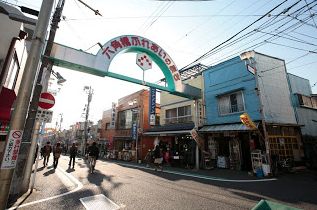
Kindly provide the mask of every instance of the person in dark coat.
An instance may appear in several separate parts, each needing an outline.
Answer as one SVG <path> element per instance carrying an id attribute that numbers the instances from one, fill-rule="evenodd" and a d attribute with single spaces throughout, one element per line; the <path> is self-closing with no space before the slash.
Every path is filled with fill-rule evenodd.
<path id="1" fill-rule="evenodd" d="M 44 159 L 43 163 L 44 167 L 47 166 L 49 159 L 51 151 L 52 153 L 52 148 L 50 144 L 50 142 L 46 142 L 48 143 L 44 146 Z"/>
<path id="2" fill-rule="evenodd" d="M 62 148 L 60 143 L 58 142 L 54 148 L 53 154 L 54 158 L 54 162 L 53 163 L 54 169 L 56 169 L 58 164 L 58 161 L 62 152 Z"/>
<path id="3" fill-rule="evenodd" d="M 94 143 L 90 146 L 89 146 L 87 151 L 88 155 L 88 159 L 90 166 L 90 173 L 93 173 L 95 168 L 96 162 L 97 158 L 98 160 L 99 154 L 99 150 L 97 146 L 96 147 L 96 142 L 92 142 Z"/>
<path id="4" fill-rule="evenodd" d="M 75 143 L 73 143 L 70 149 L 69 154 L 70 152 L 70 158 L 68 166 L 69 164 L 69 169 L 71 166 L 72 165 L 73 170 L 74 168 L 75 162 L 75 158 L 77 154 L 77 147 Z"/>
<path id="5" fill-rule="evenodd" d="M 154 163 L 155 169 L 156 171 L 158 167 L 159 169 L 160 167 L 161 171 L 163 171 L 163 167 L 162 165 L 163 159 L 161 150 L 159 146 L 160 145 L 156 145 L 154 151 Z"/>

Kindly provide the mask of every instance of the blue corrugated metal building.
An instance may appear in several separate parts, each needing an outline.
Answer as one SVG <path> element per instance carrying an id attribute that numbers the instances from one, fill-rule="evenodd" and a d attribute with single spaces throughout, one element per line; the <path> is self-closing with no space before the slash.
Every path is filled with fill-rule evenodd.
<path id="1" fill-rule="evenodd" d="M 256 149 L 260 150 L 264 153 L 276 155 L 281 158 L 291 158 L 295 160 L 301 160 L 303 153 L 299 130 L 292 105 L 285 64 L 284 60 L 251 51 L 248 58 L 242 60 L 243 56 L 238 56 L 209 68 L 203 72 L 204 82 L 204 96 L 206 115 L 206 122 L 204 127 L 199 131 L 204 135 L 207 140 L 207 146 L 213 157 L 216 161 L 220 157 L 226 161 L 225 168 L 240 169 L 250 170 L 252 167 L 250 153 Z M 252 130 L 243 125 L 240 120 L 240 114 L 247 113 L 254 122 L 258 129 Z"/>

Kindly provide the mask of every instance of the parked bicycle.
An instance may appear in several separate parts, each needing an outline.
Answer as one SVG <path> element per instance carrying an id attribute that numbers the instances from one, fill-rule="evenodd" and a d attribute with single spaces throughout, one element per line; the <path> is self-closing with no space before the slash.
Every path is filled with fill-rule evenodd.
<path id="1" fill-rule="evenodd" d="M 291 158 L 282 158 L 278 161 L 278 165 L 281 172 L 288 173 L 292 172 L 293 168 L 293 159 Z"/>

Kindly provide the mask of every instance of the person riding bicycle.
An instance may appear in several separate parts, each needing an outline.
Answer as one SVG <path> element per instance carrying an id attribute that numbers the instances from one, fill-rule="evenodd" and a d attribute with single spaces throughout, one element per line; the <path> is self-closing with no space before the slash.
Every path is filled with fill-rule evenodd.
<path id="1" fill-rule="evenodd" d="M 88 152 L 88 158 L 90 169 L 90 173 L 93 173 L 94 171 L 94 170 L 96 163 L 97 158 L 98 160 L 99 154 L 99 150 L 97 146 L 96 147 L 96 142 L 92 142 L 94 143 L 92 145 L 88 147 L 87 154 Z"/>

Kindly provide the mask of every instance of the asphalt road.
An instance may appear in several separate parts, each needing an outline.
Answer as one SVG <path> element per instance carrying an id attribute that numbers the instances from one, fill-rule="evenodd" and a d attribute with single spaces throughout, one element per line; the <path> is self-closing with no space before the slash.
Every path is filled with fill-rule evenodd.
<path id="1" fill-rule="evenodd" d="M 97 161 L 96 172 L 89 175 L 87 166 L 82 159 L 76 161 L 76 165 L 75 170 L 68 169 L 68 157 L 61 157 L 59 165 L 59 169 L 54 172 L 52 168 L 43 168 L 39 170 L 37 182 L 35 190 L 22 204 L 27 205 L 18 209 L 86 209 L 80 200 L 82 198 L 102 194 L 112 201 L 122 209 L 183 209 L 250 209 L 254 206 L 262 199 L 266 199 L 299 208 L 306 209 L 317 209 L 317 182 L 315 177 L 311 173 L 295 174 L 279 177 L 278 180 L 263 182 L 239 182 L 217 181 L 196 177 L 186 176 L 140 168 L 130 167 L 126 165 L 121 165 L 115 162 L 101 161 Z M 95 201 L 95 205 L 91 209 L 98 210 L 97 205 Z M 105 206 L 100 209 L 107 209 Z M 69 176 L 72 178 L 70 182 Z"/>

